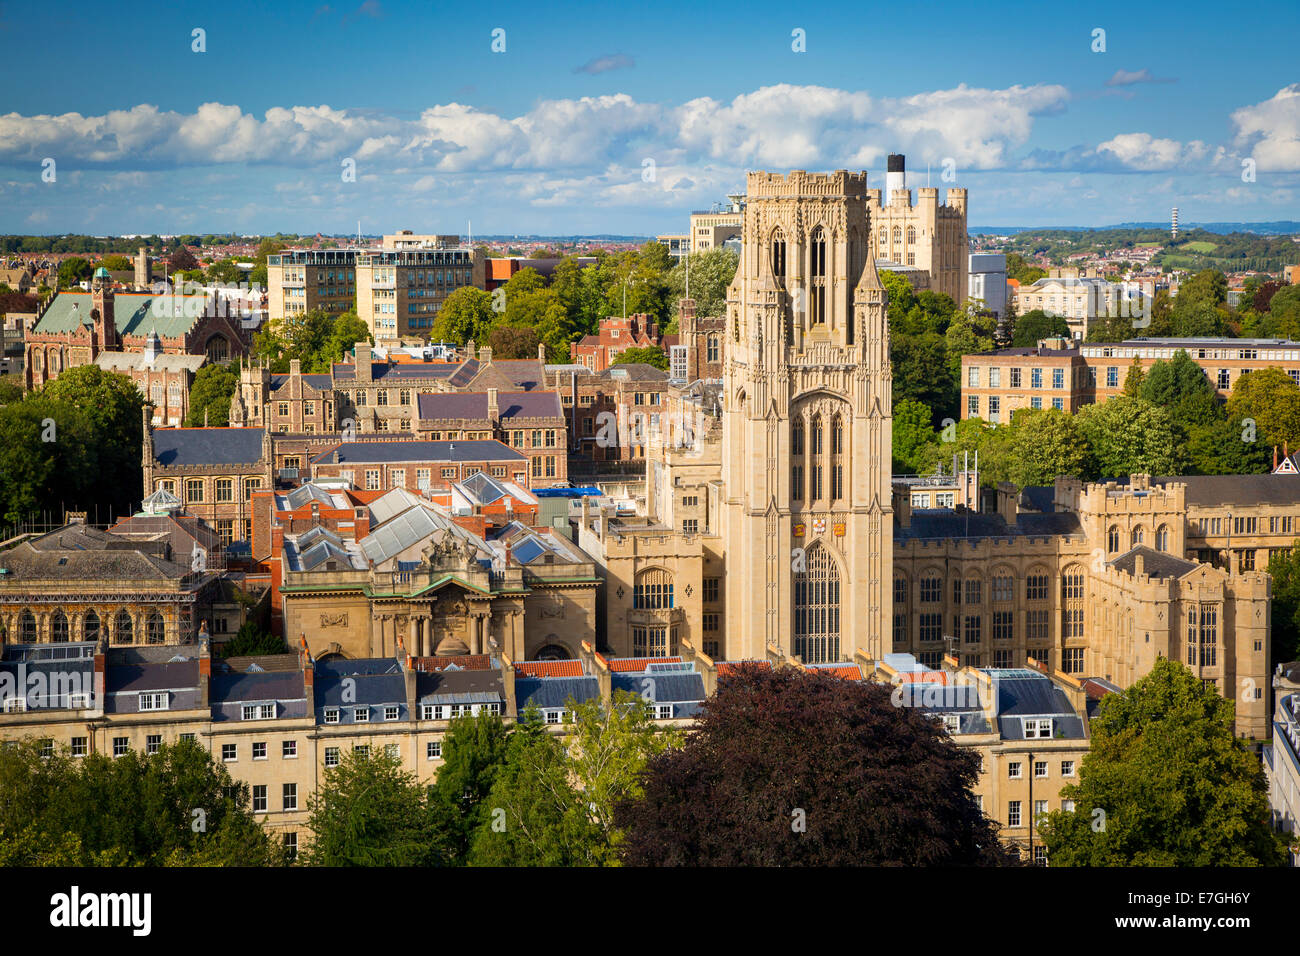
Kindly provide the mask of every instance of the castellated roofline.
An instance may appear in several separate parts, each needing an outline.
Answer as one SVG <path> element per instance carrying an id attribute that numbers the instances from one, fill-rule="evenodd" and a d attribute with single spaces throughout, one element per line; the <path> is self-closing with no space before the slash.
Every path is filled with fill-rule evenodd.
<path id="1" fill-rule="evenodd" d="M 793 170 L 787 174 L 758 171 L 747 173 L 747 202 L 769 198 L 809 198 L 851 195 L 861 199 L 865 194 L 867 179 L 867 171 L 853 172 L 842 170 L 826 173 L 809 173 L 803 170 Z"/>

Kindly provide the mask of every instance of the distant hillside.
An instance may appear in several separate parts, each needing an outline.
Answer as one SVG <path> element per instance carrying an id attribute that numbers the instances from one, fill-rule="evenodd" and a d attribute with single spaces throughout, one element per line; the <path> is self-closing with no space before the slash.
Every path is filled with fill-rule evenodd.
<path id="1" fill-rule="evenodd" d="M 1054 226 L 977 226 L 968 228 L 970 235 L 1013 235 L 1025 232 L 1072 231 L 1076 232 L 1116 230 L 1158 230 L 1167 235 L 1169 230 L 1169 222 L 1133 222 L 1097 227 L 1087 227 L 1066 225 Z M 1180 231 L 1197 229 L 1217 234 L 1246 233 L 1260 235 L 1279 236 L 1300 234 L 1300 221 L 1276 221 L 1272 222 L 1218 222 L 1208 223 L 1180 222 Z"/>

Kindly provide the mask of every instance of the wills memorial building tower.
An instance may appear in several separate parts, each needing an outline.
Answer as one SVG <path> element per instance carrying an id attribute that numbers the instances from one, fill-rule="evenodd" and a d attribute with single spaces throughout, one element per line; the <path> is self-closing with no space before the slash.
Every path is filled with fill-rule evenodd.
<path id="1" fill-rule="evenodd" d="M 877 659 L 889 651 L 892 567 L 891 446 L 891 387 L 885 294 L 874 265 L 866 173 L 811 174 L 797 170 L 787 174 L 749 173 L 741 261 L 728 294 L 722 454 L 722 509 L 728 654 L 733 658 L 763 658 L 769 645 L 797 655 L 808 663 L 851 659 L 858 649 Z"/>

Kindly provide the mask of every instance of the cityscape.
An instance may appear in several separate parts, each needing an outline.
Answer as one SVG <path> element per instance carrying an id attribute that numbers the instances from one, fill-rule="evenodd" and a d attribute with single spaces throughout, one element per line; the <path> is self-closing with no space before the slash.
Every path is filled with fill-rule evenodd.
<path id="1" fill-rule="evenodd" d="M 1037 50 L 945 3 L 936 35 L 895 25 L 872 63 L 837 28 L 848 11 L 700 10 L 691 26 L 625 10 L 581 36 L 519 7 L 435 14 L 415 4 L 370 0 L 357 6 L 159 10 L 136 30 L 81 4 L 63 4 L 72 59 L 128 41 L 159 45 L 155 65 L 104 86 L 80 62 L 46 86 L 33 78 L 38 50 L 13 47 L 0 161 L 0 864 L 30 873 L 130 867 L 253 867 L 270 875 L 338 867 L 576 868 L 985 867 L 1052 880 L 1083 867 L 1126 867 L 1096 926 L 1247 929 L 1266 904 L 1197 872 L 1300 866 L 1300 76 L 1236 23 L 1163 34 L 1125 7 L 1046 27 Z M 108 901 L 65 880 L 37 917 L 52 927 L 122 927 L 148 936 L 147 900 Z M 321 64 L 412 57 L 428 17 L 441 18 L 447 61 L 358 88 Z M 1242 68 L 1208 86 L 1186 57 L 1211 42 Z M 916 49 L 957 43 L 981 55 L 918 74 Z M 0 21 L 12 41 L 36 15 L 8 4 Z M 1300 27 L 1300 12 L 1277 5 L 1271 30 Z M 1135 867 L 1185 875 L 1183 883 L 1144 883 Z M 231 19 L 262 25 L 237 46 Z"/>

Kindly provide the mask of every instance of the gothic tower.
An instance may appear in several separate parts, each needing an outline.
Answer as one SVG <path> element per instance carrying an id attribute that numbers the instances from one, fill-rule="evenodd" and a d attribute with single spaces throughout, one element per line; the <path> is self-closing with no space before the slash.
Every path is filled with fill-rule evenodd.
<path id="1" fill-rule="evenodd" d="M 789 174 L 749 173 L 740 264 L 728 292 L 723 435 L 723 541 L 725 550 L 727 626 L 725 654 L 732 659 L 764 658 L 768 646 L 782 648 L 809 663 L 851 659 L 858 649 L 877 659 L 891 649 L 892 514 L 891 501 L 891 385 L 885 293 L 875 269 L 864 173 L 811 174 L 796 170 Z"/>

